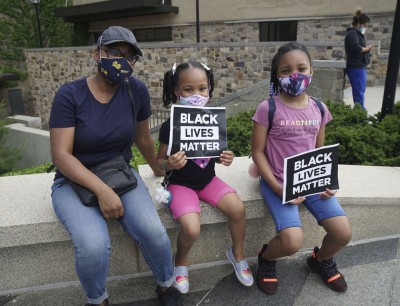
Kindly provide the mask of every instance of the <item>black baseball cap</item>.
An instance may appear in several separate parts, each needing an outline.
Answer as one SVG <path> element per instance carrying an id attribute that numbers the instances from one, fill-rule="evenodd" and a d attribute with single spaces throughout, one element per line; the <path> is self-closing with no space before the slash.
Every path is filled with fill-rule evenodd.
<path id="1" fill-rule="evenodd" d="M 123 27 L 117 26 L 112 26 L 104 30 L 104 31 L 98 39 L 97 44 L 99 47 L 103 45 L 108 45 L 119 42 L 124 42 L 129 44 L 134 48 L 138 55 L 142 56 L 142 53 L 137 44 L 136 38 L 135 37 L 133 33 L 128 29 Z"/>

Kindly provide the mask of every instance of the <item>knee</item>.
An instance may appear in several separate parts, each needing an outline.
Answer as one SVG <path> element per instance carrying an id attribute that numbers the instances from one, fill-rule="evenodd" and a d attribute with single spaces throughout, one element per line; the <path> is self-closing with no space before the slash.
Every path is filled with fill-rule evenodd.
<path id="1" fill-rule="evenodd" d="M 111 248 L 110 242 L 108 237 L 101 235 L 94 235 L 94 237 L 92 232 L 91 235 L 82 235 L 74 240 L 74 248 L 76 256 L 82 258 L 92 258 L 101 256 L 104 254 L 109 256 Z"/>
<path id="2" fill-rule="evenodd" d="M 190 225 L 186 225 L 181 228 L 181 231 L 183 235 L 184 235 L 186 239 L 193 241 L 197 240 L 199 238 L 201 229 L 200 230 L 200 225 L 196 224 L 192 224 Z"/>
<path id="3" fill-rule="evenodd" d="M 233 221 L 243 221 L 245 218 L 245 209 L 244 204 L 240 201 L 239 201 L 235 203 L 234 204 L 228 215 L 229 219 Z"/>
<path id="4" fill-rule="evenodd" d="M 342 217 L 330 220 L 328 218 L 328 226 L 325 228 L 329 237 L 333 243 L 334 242 L 337 245 L 344 247 L 345 246 L 349 243 L 352 238 L 352 232 L 351 227 L 347 219 Z"/>
<path id="5" fill-rule="evenodd" d="M 292 233 L 292 235 L 287 235 L 283 237 L 281 237 L 281 250 L 284 255 L 285 256 L 289 256 L 294 254 L 298 252 L 303 244 L 303 240 L 304 240 L 302 232 L 297 232 L 299 233 Z"/>
<path id="6" fill-rule="evenodd" d="M 336 243 L 342 246 L 346 246 L 351 240 L 352 238 L 352 233 L 351 229 L 347 229 L 349 230 L 344 231 L 339 235 L 336 238 Z"/>
<path id="7" fill-rule="evenodd" d="M 282 251 L 285 257 L 286 256 L 290 256 L 298 252 L 303 244 L 302 241 L 296 241 L 292 240 L 294 241 L 288 241 L 284 243 L 282 243 Z"/>

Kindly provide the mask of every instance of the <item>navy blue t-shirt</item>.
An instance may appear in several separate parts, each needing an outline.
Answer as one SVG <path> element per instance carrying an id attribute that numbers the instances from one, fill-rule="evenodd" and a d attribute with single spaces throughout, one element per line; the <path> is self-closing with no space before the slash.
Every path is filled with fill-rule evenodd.
<path id="1" fill-rule="evenodd" d="M 60 88 L 57 92 L 54 99 L 51 111 L 49 125 L 50 128 L 64 128 L 75 127 L 74 145 L 72 154 L 84 165 L 89 168 L 119 155 L 131 144 L 136 132 L 136 126 L 134 125 L 133 108 L 125 87 L 121 85 L 107 104 L 101 104 L 92 94 L 87 84 L 87 78 L 82 78 L 63 85 Z M 135 103 L 135 110 L 137 114 L 137 121 L 141 121 L 146 119 L 151 116 L 150 96 L 144 83 L 131 77 L 130 82 Z M 128 163 L 132 157 L 131 150 L 126 150 L 124 157 Z M 62 173 L 57 169 L 55 179 L 63 177 Z"/>
<path id="2" fill-rule="evenodd" d="M 174 184 L 181 185 L 196 190 L 200 190 L 204 188 L 212 180 L 215 175 L 215 159 L 211 158 L 208 164 L 204 169 L 199 166 L 192 160 L 188 160 L 187 164 L 181 169 L 177 170 L 173 170 L 171 176 L 169 178 L 169 183 Z M 159 140 L 160 142 L 168 145 L 170 136 L 170 118 L 162 124 L 159 133 Z M 171 173 L 169 170 L 168 174 Z"/>

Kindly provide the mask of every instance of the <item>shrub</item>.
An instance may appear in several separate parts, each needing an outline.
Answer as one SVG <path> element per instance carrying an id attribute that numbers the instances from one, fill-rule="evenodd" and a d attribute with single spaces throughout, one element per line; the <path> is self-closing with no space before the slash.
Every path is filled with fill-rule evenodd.
<path id="1" fill-rule="evenodd" d="M 400 102 L 395 103 L 392 115 L 387 115 L 382 121 L 378 121 L 379 113 L 374 116 L 370 116 L 357 105 L 353 107 L 342 103 L 327 101 L 326 103 L 334 119 L 326 126 L 326 145 L 340 143 L 339 150 L 339 163 L 343 164 L 364 165 L 395 166 L 400 166 Z M 255 110 L 250 110 L 238 114 L 227 119 L 228 148 L 233 151 L 236 156 L 245 156 L 250 154 L 251 150 L 251 142 L 252 118 Z"/>
<path id="2" fill-rule="evenodd" d="M 51 166 L 51 163 L 45 163 L 47 164 L 43 164 L 23 169 L 12 170 L 10 169 L 5 173 L 0 173 L 0 176 L 9 176 L 22 175 L 29 174 L 46 173 L 47 169 Z M 130 163 L 131 166 L 137 170 L 138 170 L 138 165 L 142 165 L 147 163 L 146 162 L 136 147 L 132 147 L 133 157 Z M 56 170 L 54 169 L 51 171 L 53 172 Z"/>
<path id="3" fill-rule="evenodd" d="M 12 148 L 5 145 L 5 137 L 8 132 L 7 124 L 11 123 L 6 119 L 7 115 L 6 106 L 4 101 L 0 101 L 0 175 L 14 169 L 15 166 L 20 157 L 18 149 Z"/>
<path id="4" fill-rule="evenodd" d="M 339 162 L 342 164 L 365 165 L 394 166 L 400 166 L 400 102 L 395 103 L 393 114 L 386 116 L 381 122 L 377 119 L 380 115 L 379 113 L 374 116 L 369 116 L 358 104 L 353 107 L 344 104 L 327 101 L 327 105 L 334 119 L 326 126 L 326 145 L 340 143 L 339 150 Z"/>
<path id="5" fill-rule="evenodd" d="M 326 103 L 334 119 L 327 125 L 326 132 L 326 145 L 340 143 L 339 150 L 339 164 L 387 166 L 400 166 L 400 101 L 394 105 L 393 114 L 385 116 L 382 121 L 378 121 L 379 113 L 374 116 L 370 116 L 357 105 L 353 107 L 342 103 L 327 101 Z M 255 110 L 239 112 L 240 113 L 227 119 L 227 127 L 228 145 L 229 149 L 233 151 L 236 156 L 248 156 L 251 151 L 251 135 L 253 122 L 252 120 Z M 2 175 L 14 175 L 45 172 L 50 164 L 47 164 L 11 172 Z M 132 147 L 133 155 L 131 165 L 137 170 L 139 165 L 146 164 L 146 162 L 136 147 Z M 0 127 L 0 141 L 1 139 L 1 125 Z M 0 151 L 0 161 L 1 159 L 1 149 Z"/>
<path id="6" fill-rule="evenodd" d="M 254 114 L 255 110 L 250 110 L 241 112 L 234 116 L 229 117 L 227 120 L 227 128 L 228 148 L 237 156 L 245 156 L 250 154 L 251 150 L 251 144 L 252 124 L 253 126 L 252 117 Z"/>

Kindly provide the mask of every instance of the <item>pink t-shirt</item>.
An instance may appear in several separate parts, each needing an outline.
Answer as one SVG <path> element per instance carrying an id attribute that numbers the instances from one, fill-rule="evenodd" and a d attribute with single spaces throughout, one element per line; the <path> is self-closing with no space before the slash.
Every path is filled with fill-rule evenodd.
<path id="1" fill-rule="evenodd" d="M 315 149 L 317 136 L 321 126 L 325 126 L 328 122 L 332 120 L 332 116 L 325 104 L 322 104 L 325 111 L 323 119 L 321 113 L 315 102 L 310 97 L 308 106 L 303 109 L 298 109 L 292 108 L 282 103 L 278 95 L 275 99 L 276 109 L 274 115 L 272 127 L 268 135 L 265 151 L 265 155 L 278 182 L 283 183 L 284 165 L 284 158 L 292 156 L 310 150 Z M 269 127 L 268 114 L 269 108 L 268 99 L 259 105 L 252 119 L 259 124 L 267 128 Z"/>

